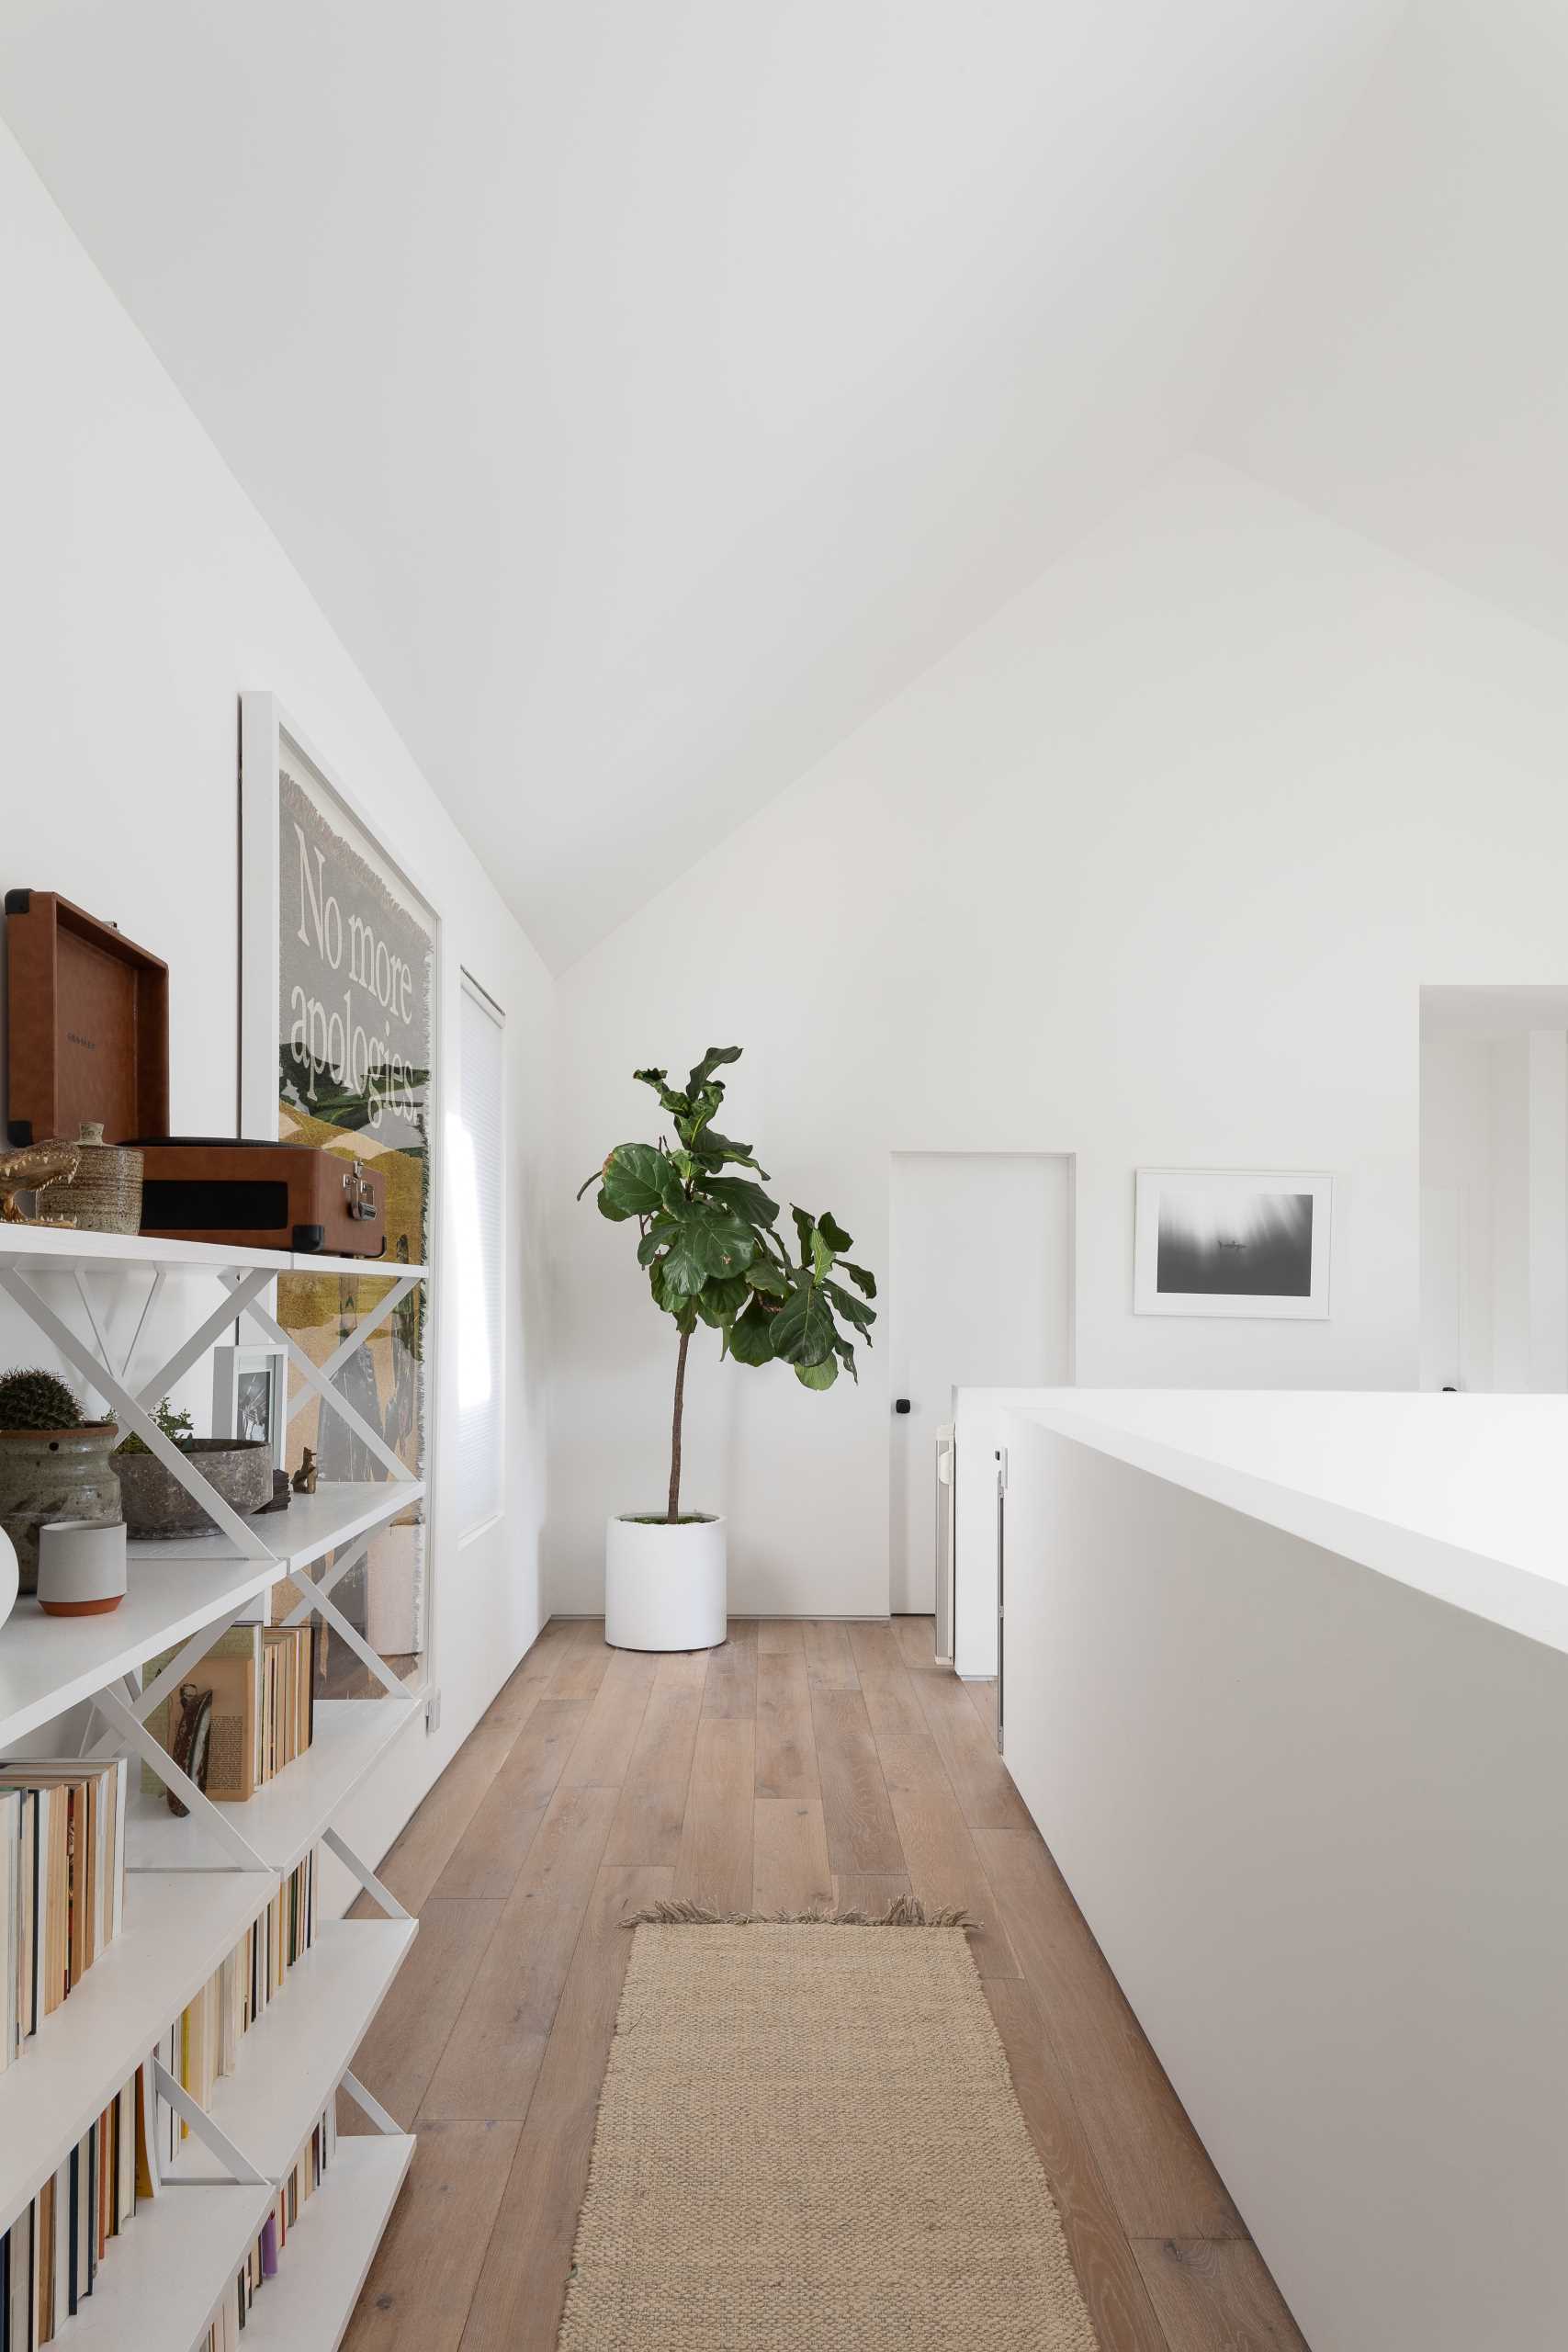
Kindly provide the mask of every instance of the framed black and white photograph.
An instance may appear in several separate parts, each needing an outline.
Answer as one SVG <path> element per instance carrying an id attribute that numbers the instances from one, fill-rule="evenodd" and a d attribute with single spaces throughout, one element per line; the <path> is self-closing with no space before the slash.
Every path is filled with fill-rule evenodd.
<path id="1" fill-rule="evenodd" d="M 275 1468 L 284 1468 L 287 1417 L 287 1354 L 280 1346 L 220 1346 L 213 1351 L 213 1436 L 265 1441 L 270 1444 Z"/>
<path id="2" fill-rule="evenodd" d="M 1141 1314 L 1293 1319 L 1325 1318 L 1328 1314 L 1332 1177 L 1321 1172 L 1140 1169 L 1136 1173 L 1134 1309 Z"/>

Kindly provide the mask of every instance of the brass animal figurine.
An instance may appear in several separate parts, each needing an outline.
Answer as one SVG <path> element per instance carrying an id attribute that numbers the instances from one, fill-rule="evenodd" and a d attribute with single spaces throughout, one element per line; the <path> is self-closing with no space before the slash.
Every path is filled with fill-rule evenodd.
<path id="1" fill-rule="evenodd" d="M 315 1453 L 308 1445 L 304 1450 L 301 1464 L 293 1476 L 291 1483 L 294 1493 L 311 1495 L 317 1491 L 318 1469 Z"/>
<path id="2" fill-rule="evenodd" d="M 41 1195 L 51 1184 L 74 1178 L 79 1165 L 79 1151 L 75 1144 L 54 1139 L 0 1154 L 0 1216 L 6 1223 L 74 1227 L 74 1218 L 53 1219 L 39 1216 L 27 1218 L 16 1204 L 16 1195 L 23 1192 Z"/>

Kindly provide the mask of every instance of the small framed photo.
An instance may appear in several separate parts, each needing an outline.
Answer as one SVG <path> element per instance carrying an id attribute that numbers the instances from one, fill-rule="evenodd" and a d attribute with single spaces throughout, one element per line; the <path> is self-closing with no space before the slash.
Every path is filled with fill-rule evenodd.
<path id="1" fill-rule="evenodd" d="M 283 1469 L 287 1431 L 288 1356 L 281 1346 L 220 1346 L 213 1351 L 213 1436 L 265 1440 L 271 1446 L 275 1468 Z"/>
<path id="2" fill-rule="evenodd" d="M 1322 1320 L 1328 1316 L 1332 1176 L 1323 1172 L 1145 1169 L 1136 1170 L 1134 1310 L 1140 1314 Z"/>

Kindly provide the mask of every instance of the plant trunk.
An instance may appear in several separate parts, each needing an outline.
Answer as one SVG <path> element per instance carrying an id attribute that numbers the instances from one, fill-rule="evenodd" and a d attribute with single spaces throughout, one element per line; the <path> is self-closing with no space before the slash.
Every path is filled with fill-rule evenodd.
<path id="1" fill-rule="evenodd" d="M 668 1501 L 667 1523 L 674 1524 L 678 1520 L 682 1463 L 683 1391 L 690 1332 L 682 1331 L 680 1338 L 675 1383 L 672 1418 L 671 1471 Z"/>

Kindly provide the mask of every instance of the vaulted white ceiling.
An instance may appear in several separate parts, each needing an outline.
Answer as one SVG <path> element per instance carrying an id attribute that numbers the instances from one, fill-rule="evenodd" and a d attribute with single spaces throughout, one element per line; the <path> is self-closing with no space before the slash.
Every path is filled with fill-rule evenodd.
<path id="1" fill-rule="evenodd" d="M 1249 466 L 1535 618 L 1568 627 L 1568 503 L 1558 403 L 1568 332 L 1560 293 L 1568 14 L 1552 0 L 607 0 L 271 1 L 264 10 L 175 0 L 8 0 L 0 16 L 0 107 L 79 234 L 298 564 L 425 769 L 548 959 L 569 962 L 1021 584 L 1149 470 L 1194 443 Z"/>

